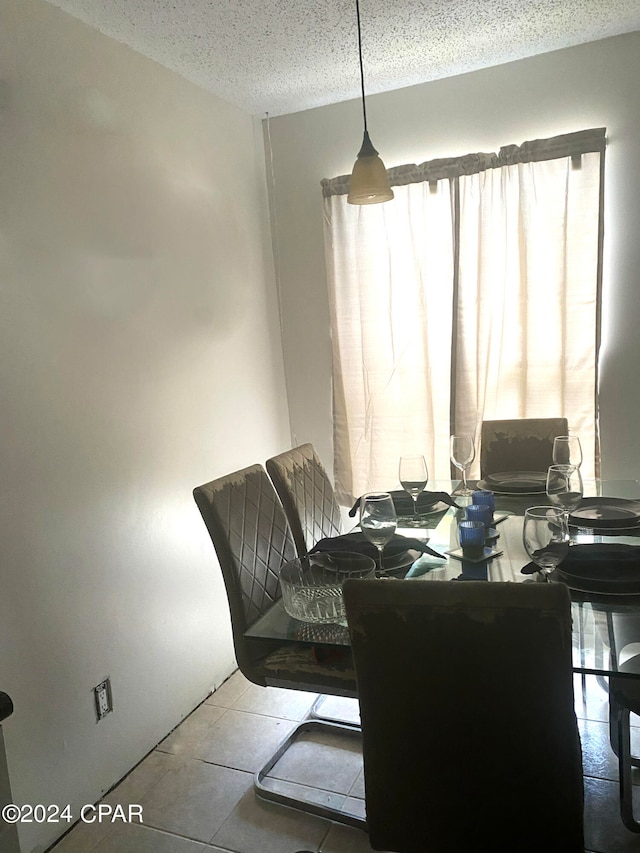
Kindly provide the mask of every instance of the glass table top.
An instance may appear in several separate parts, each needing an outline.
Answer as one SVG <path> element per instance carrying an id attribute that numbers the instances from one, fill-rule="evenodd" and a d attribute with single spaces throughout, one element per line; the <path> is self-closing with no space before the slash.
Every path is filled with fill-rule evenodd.
<path id="1" fill-rule="evenodd" d="M 443 561 L 414 551 L 416 558 L 407 574 L 407 582 L 437 582 L 469 579 L 523 583 L 544 582 L 540 575 L 522 574 L 521 570 L 529 561 L 522 542 L 523 513 L 527 506 L 547 504 L 546 495 L 536 496 L 496 496 L 496 518 L 502 517 L 496 525 L 497 539 L 493 545 L 498 554 L 487 562 L 474 563 L 456 558 L 447 552 L 458 548 L 457 522 L 464 516 L 464 509 L 450 508 L 444 515 L 440 515 L 435 528 L 398 527 L 397 533 L 427 540 L 429 547 L 444 556 Z M 627 659 L 640 651 L 640 594 L 618 595 L 595 594 L 570 589 L 572 601 L 573 651 L 574 671 L 605 676 L 614 673 L 627 677 L 640 677 L 640 664 L 635 668 Z M 313 624 L 298 621 L 288 616 L 280 599 L 244 634 L 248 638 L 260 638 L 299 643 L 348 645 L 349 641 L 346 624 Z M 622 481 L 591 481 L 585 483 L 585 496 L 601 496 L 640 499 L 640 486 L 636 480 Z M 590 529 L 572 529 L 572 543 L 582 544 L 594 542 L 639 545 L 640 538 L 622 535 L 609 536 Z M 627 672 L 619 668 L 626 662 Z"/>

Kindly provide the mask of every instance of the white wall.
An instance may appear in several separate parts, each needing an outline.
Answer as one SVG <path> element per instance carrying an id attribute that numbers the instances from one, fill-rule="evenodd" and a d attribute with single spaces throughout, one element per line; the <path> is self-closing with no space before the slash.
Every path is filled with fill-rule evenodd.
<path id="1" fill-rule="evenodd" d="M 269 236 L 261 127 L 256 120 L 38 0 L 4 0 L 0 6 L 0 424 L 0 685 L 14 700 L 15 712 L 3 728 L 15 802 L 79 805 L 96 801 L 235 668 L 225 593 L 210 540 L 191 495 L 194 486 L 282 451 L 290 438 Z M 21 829 L 22 852 L 43 850 L 66 825 L 28 825 Z M 111 676 L 115 711 L 97 725 L 94 716 L 92 686 Z"/>
<path id="2" fill-rule="evenodd" d="M 601 364 L 601 420 L 603 475 L 610 478 L 640 477 L 640 456 L 635 439 L 640 421 L 640 388 L 636 374 L 640 358 L 640 239 L 640 94 L 640 33 L 633 33 L 493 68 L 367 98 L 367 111 L 370 134 L 387 167 L 480 151 L 496 151 L 500 146 L 593 127 L 607 126 L 605 240 L 605 265 L 603 289 L 603 342 Z M 332 464 L 331 361 L 323 240 L 320 179 L 350 173 L 362 136 L 360 103 L 353 101 L 270 120 L 274 167 L 273 191 L 283 315 L 285 364 L 294 442 L 313 441 L 327 466 Z"/>

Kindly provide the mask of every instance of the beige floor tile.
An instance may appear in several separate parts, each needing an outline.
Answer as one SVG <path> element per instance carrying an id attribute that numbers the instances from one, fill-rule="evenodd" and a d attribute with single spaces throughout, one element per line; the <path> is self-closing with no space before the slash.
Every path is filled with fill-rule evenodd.
<path id="1" fill-rule="evenodd" d="M 352 797 L 364 798 L 365 794 L 364 781 L 364 770 L 362 769 L 358 775 L 353 785 L 348 793 Z"/>
<path id="2" fill-rule="evenodd" d="M 372 853 L 372 849 L 370 845 L 368 836 L 366 832 L 361 830 L 337 824 L 333 824 L 322 843 L 320 849 L 321 853 Z"/>
<path id="3" fill-rule="evenodd" d="M 92 853 L 97 845 L 113 831 L 114 827 L 110 824 L 90 824 L 78 822 L 63 838 L 59 840 L 53 849 L 51 853 Z"/>
<path id="4" fill-rule="evenodd" d="M 609 737 L 609 729 L 608 722 L 602 722 L 591 720 L 579 720 L 579 727 L 582 746 L 583 760 L 583 772 L 587 776 L 618 781 L 618 760 L 611 748 Z M 631 727 L 631 747 L 633 755 L 640 755 L 640 728 Z M 633 769 L 633 781 L 634 785 L 640 785 L 640 769 Z"/>
<path id="5" fill-rule="evenodd" d="M 300 721 L 306 717 L 317 697 L 315 693 L 271 687 L 264 688 L 257 685 L 250 684 L 248 688 L 236 701 L 233 705 L 234 709 L 254 713 L 296 721 Z"/>
<path id="6" fill-rule="evenodd" d="M 360 739 L 319 732 L 313 732 L 299 736 L 270 772 L 270 776 L 308 786 L 345 794 L 349 793 L 362 769 L 362 758 Z"/>
<path id="7" fill-rule="evenodd" d="M 256 797 L 254 791 L 249 791 L 212 839 L 214 845 L 241 853 L 292 853 L 292 851 L 307 850 L 316 851 L 331 824 L 323 819 L 308 815 L 293 809 L 266 802 Z"/>
<path id="8" fill-rule="evenodd" d="M 294 723 L 285 720 L 257 715 L 234 710 L 228 710 L 210 727 L 208 739 L 199 749 L 198 757 L 205 761 L 245 771 L 256 772 L 263 766 L 294 727 Z"/>
<path id="9" fill-rule="evenodd" d="M 225 682 L 221 685 L 205 700 L 207 704 L 215 705 L 226 708 L 232 708 L 235 702 L 248 688 L 252 683 L 237 669 Z"/>
<path id="10" fill-rule="evenodd" d="M 163 752 L 154 750 L 139 764 L 104 798 L 106 802 L 113 804 L 117 803 L 123 805 L 140 803 L 140 799 L 158 782 L 171 767 L 175 766 L 170 756 Z"/>
<path id="11" fill-rule="evenodd" d="M 597 680 L 595 675 L 585 675 L 584 690 L 581 676 L 576 674 L 574 680 L 575 711 L 578 718 L 604 721 L 608 720 L 608 694 Z"/>
<path id="12" fill-rule="evenodd" d="M 358 700 L 346 697 L 326 695 L 320 705 L 318 713 L 334 719 L 353 724 L 359 725 L 360 721 L 359 706 Z"/>
<path id="13" fill-rule="evenodd" d="M 97 846 L 94 853 L 214 853 L 212 848 L 200 843 L 174 835 L 165 833 L 148 827 L 131 824 L 119 826 Z"/>
<path id="14" fill-rule="evenodd" d="M 210 764 L 194 759 L 181 760 L 176 758 L 176 767 L 166 773 L 141 801 L 145 825 L 201 841 L 209 841 L 248 790 L 252 789 L 253 779 L 251 774 Z"/>
<path id="15" fill-rule="evenodd" d="M 205 703 L 197 708 L 166 738 L 158 746 L 158 751 L 201 758 L 203 746 L 207 744 L 213 736 L 212 729 L 214 725 L 226 712 L 226 708 L 213 706 Z"/>
<path id="16" fill-rule="evenodd" d="M 640 839 L 638 835 L 627 830 L 621 820 L 619 810 L 619 790 L 617 782 L 585 778 L 585 845 L 588 850 L 599 851 L 599 853 L 637 853 L 640 848 Z M 633 790 L 636 817 L 640 820 L 640 787 Z"/>
<path id="17" fill-rule="evenodd" d="M 582 747 L 582 754 L 583 772 L 586 776 L 617 781 L 618 777 L 617 759 L 610 746 L 608 727 L 608 723 L 591 720 L 579 720 L 579 728 Z"/>

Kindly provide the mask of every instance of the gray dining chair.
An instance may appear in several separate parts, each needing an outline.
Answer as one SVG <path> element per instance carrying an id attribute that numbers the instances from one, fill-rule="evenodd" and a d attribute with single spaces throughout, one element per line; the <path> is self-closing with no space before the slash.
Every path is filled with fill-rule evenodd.
<path id="1" fill-rule="evenodd" d="M 355 674 L 350 651 L 322 643 L 323 631 L 344 630 L 337 626 L 311 626 L 299 623 L 300 642 L 288 643 L 251 638 L 245 632 L 281 599 L 279 576 L 282 566 L 296 556 L 294 542 L 282 507 L 270 479 L 261 465 L 254 465 L 194 488 L 193 495 L 215 549 L 225 585 L 230 611 L 234 648 L 239 670 L 254 684 L 348 697 L 357 697 Z M 362 820 L 345 811 L 276 790 L 264 783 L 268 773 L 298 738 L 310 732 L 323 732 L 351 739 L 360 739 L 359 727 L 315 719 L 304 721 L 294 729 L 255 776 L 255 786 L 258 796 L 314 814 L 351 825 L 361 826 Z"/>
<path id="2" fill-rule="evenodd" d="M 312 444 L 306 443 L 266 460 L 266 468 L 277 492 L 288 520 L 299 556 L 304 556 L 320 539 L 338 536 L 342 534 L 342 521 L 340 508 L 335 498 L 333 487 L 325 469 Z"/>
<path id="3" fill-rule="evenodd" d="M 266 460 L 265 465 L 282 505 L 294 539 L 298 555 L 303 558 L 320 539 L 336 537 L 342 534 L 342 517 L 340 508 L 335 498 L 334 490 L 325 468 L 311 443 L 305 443 Z M 326 710 L 330 705 L 322 694 L 314 704 L 311 716 L 343 723 L 349 719 Z"/>
<path id="4" fill-rule="evenodd" d="M 481 427 L 480 466 L 481 478 L 491 474 L 519 471 L 528 471 L 545 472 L 552 463 L 553 439 L 557 436 L 568 434 L 568 422 L 566 418 L 531 418 L 500 420 L 484 420 Z"/>
<path id="5" fill-rule="evenodd" d="M 531 853 L 549 850 L 583 853 L 583 784 L 580 741 L 574 707 L 569 592 L 564 585 L 468 581 L 446 583 L 381 579 L 344 583 L 344 597 L 358 684 L 363 744 L 366 816 L 371 848 L 402 853 L 460 853 L 472 850 Z"/>
<path id="6" fill-rule="evenodd" d="M 613 675 L 609 676 L 607 688 L 609 696 L 609 730 L 611 747 L 618 759 L 620 815 L 625 826 L 632 832 L 640 833 L 640 824 L 634 816 L 632 775 L 634 767 L 640 767 L 640 758 L 631 753 L 631 713 L 640 714 L 640 655 L 629 655 L 629 649 L 640 642 L 640 614 L 631 611 L 625 612 L 606 612 L 606 631 L 605 640 L 611 660 L 609 666 L 621 673 L 620 678 Z M 597 610 L 597 603 L 592 607 Z"/>

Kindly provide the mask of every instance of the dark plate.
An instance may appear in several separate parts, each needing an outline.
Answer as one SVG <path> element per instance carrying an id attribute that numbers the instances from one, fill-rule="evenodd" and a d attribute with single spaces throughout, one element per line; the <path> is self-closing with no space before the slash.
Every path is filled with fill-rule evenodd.
<path id="1" fill-rule="evenodd" d="M 501 494 L 523 495 L 545 493 L 546 489 L 546 472 L 513 471 L 488 475 L 477 483 L 479 487 Z"/>
<path id="2" fill-rule="evenodd" d="M 448 509 L 448 505 L 442 502 L 438 496 L 434 496 L 428 492 L 424 492 L 419 495 L 417 503 L 418 515 L 422 515 Z M 413 514 L 414 506 L 412 499 L 405 491 L 390 491 L 396 511 L 399 516 L 408 516 Z"/>
<path id="3" fill-rule="evenodd" d="M 434 504 L 430 505 L 425 508 L 419 506 L 418 515 L 418 519 L 428 520 L 428 517 L 437 514 L 442 513 L 448 510 L 449 506 L 445 503 L 441 501 L 436 501 Z M 398 513 L 397 517 L 399 522 L 414 518 L 412 510 L 409 506 L 405 512 Z M 399 524 L 398 526 L 408 526 Z"/>
<path id="4" fill-rule="evenodd" d="M 570 588 L 580 591 L 609 595 L 640 595 L 640 547 L 624 544 L 587 544 L 574 546 L 569 549 L 569 555 L 550 576 L 551 579 L 566 583 Z"/>
<path id="5" fill-rule="evenodd" d="M 404 577 L 413 564 L 421 555 L 420 551 L 409 550 L 392 558 L 383 558 L 383 567 L 382 576 Z"/>
<path id="6" fill-rule="evenodd" d="M 640 501 L 619 498 L 597 497 L 588 497 L 582 499 L 580 507 L 570 515 L 570 524 L 577 527 L 601 529 L 630 528 L 640 523 Z"/>

